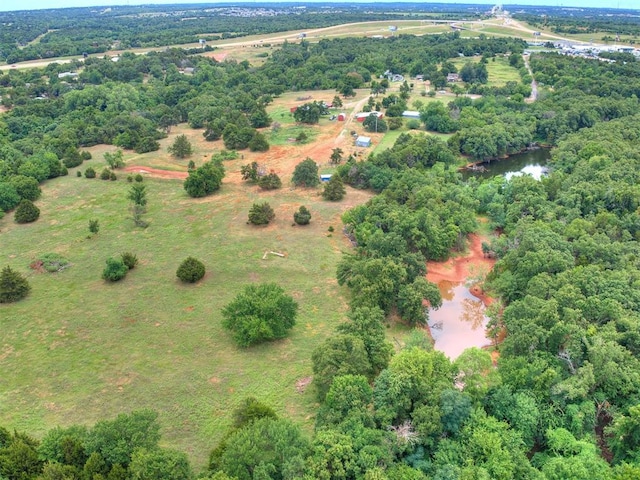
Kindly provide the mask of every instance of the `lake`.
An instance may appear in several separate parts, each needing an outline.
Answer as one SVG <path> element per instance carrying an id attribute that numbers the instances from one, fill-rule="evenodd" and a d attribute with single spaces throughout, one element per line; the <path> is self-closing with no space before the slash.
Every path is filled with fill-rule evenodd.
<path id="1" fill-rule="evenodd" d="M 550 149 L 546 148 L 539 148 L 541 149 L 532 150 L 509 156 L 508 158 L 493 161 L 481 164 L 485 169 L 484 171 L 463 171 L 462 174 L 465 180 L 471 177 L 488 178 L 499 175 L 503 175 L 507 180 L 516 175 L 529 174 L 539 180 L 547 171 L 547 164 L 550 157 Z"/>

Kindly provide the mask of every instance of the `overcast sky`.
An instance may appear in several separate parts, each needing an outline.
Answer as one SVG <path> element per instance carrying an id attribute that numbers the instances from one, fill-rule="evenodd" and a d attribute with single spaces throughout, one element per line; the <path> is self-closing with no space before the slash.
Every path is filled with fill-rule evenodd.
<path id="1" fill-rule="evenodd" d="M 117 0 L 113 1 L 107 0 L 0 0 L 0 11 L 53 8 L 99 6 L 124 5 L 157 4 L 196 3 L 217 3 L 211 0 L 205 1 L 194 0 L 183 2 L 176 0 Z M 636 0 L 521 0 L 513 3 L 524 5 L 531 5 L 542 6 L 547 5 L 573 7 L 599 7 L 640 8 L 640 2 Z M 498 2 L 487 0 L 476 0 L 462 3 L 494 4 Z M 436 3 L 461 3 L 454 0 L 442 0 Z M 375 3 L 370 1 L 356 0 L 356 3 Z M 307 1 L 299 1 L 293 0 L 294 3 L 311 3 Z M 240 3 L 253 3 L 245 1 Z M 501 2 L 507 4 L 510 2 Z M 420 3 L 428 3 L 423 1 Z"/>

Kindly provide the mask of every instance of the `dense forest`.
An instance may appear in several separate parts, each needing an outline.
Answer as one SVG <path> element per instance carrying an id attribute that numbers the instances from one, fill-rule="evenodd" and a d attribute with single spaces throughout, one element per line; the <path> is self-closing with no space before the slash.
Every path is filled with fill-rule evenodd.
<path id="1" fill-rule="evenodd" d="M 0 75 L 0 92 L 6 112 L 0 118 L 0 211 L 11 211 L 23 200 L 37 201 L 42 183 L 85 161 L 84 148 L 103 143 L 141 152 L 158 150 L 158 142 L 178 122 L 203 130 L 208 141 L 222 139 L 229 150 L 244 150 L 272 121 L 265 109 L 275 98 L 289 90 L 332 89 L 348 97 L 354 89 L 369 89 L 390 122 L 409 107 L 407 90 L 389 93 L 379 80 L 386 70 L 446 85 L 446 75 L 457 71 L 451 60 L 465 57 L 466 79 L 450 102 L 421 103 L 419 128 L 402 132 L 392 148 L 359 160 L 351 156 L 336 172 L 347 185 L 377 192 L 371 200 L 348 211 L 342 218 L 354 248 L 343 256 L 336 273 L 338 283 L 349 287 L 349 310 L 338 330 L 311 353 L 318 407 L 312 436 L 256 398 L 246 398 L 234 413 L 234 425 L 212 449 L 209 464 L 199 479 L 500 479 L 630 479 L 640 477 L 640 146 L 640 62 L 603 62 L 535 52 L 529 62 L 540 89 L 537 102 L 525 103 L 531 78 L 521 60 L 526 43 L 507 38 L 462 39 L 458 33 L 418 37 L 403 35 L 387 39 L 348 38 L 283 44 L 260 68 L 245 62 L 217 61 L 177 49 L 137 56 L 124 53 L 117 63 L 105 58 L 30 70 L 13 70 Z M 196 477 L 186 454 L 163 447 L 155 411 L 130 412 L 94 424 L 51 429 L 42 439 L 0 428 L 0 479 L 188 479 Z M 496 368 L 488 351 L 470 348 L 452 362 L 418 330 L 398 352 L 384 337 L 389 315 L 412 327 L 426 324 L 425 301 L 435 308 L 443 301 L 436 286 L 425 280 L 426 260 L 441 260 L 465 248 L 466 236 L 478 229 L 478 216 L 486 217 L 497 236 L 483 247 L 497 261 L 486 286 L 499 300 L 491 310 L 490 336 L 502 339 Z M 528 176 L 464 181 L 457 168 L 468 160 L 496 159 L 538 144 L 553 147 L 550 173 L 539 182 Z M 523 81 L 492 88 L 481 72 L 497 57 L 507 57 Z M 168 18 L 148 37 L 131 35 L 129 47 L 173 39 Z M 310 26 L 307 15 L 277 17 L 260 32 Z M 220 33 L 254 33 L 238 17 Z M 104 38 L 85 37 L 105 49 L 115 38 L 103 27 Z M 344 16 L 316 16 L 315 27 L 334 23 Z M 19 41 L 26 42 L 56 25 L 43 24 Z M 56 22 L 70 22 L 75 12 L 66 10 Z M 57 75 L 69 70 L 79 74 L 70 80 Z M 425 130 L 452 134 L 446 141 Z M 477 100 L 461 94 L 470 92 L 482 95 Z"/>

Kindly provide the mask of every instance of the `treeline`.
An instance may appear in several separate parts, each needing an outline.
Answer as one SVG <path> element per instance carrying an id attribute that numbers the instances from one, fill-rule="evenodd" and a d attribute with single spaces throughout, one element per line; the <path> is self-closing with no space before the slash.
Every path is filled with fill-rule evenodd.
<path id="1" fill-rule="evenodd" d="M 210 41 L 259 34 L 326 27 L 351 22 L 393 20 L 406 13 L 404 9 L 394 12 L 383 9 L 362 8 L 343 5 L 339 7 L 322 8 L 310 5 L 303 9 L 272 4 L 268 5 L 245 5 L 238 7 L 214 5 L 197 8 L 173 5 L 165 6 L 115 7 L 100 11 L 95 8 L 81 8 L 31 11 L 0 13 L 3 30 L 0 34 L 0 57 L 8 63 L 63 56 L 80 56 L 84 53 L 103 53 L 113 49 L 123 49 L 195 43 L 202 39 Z M 418 18 L 429 8 L 422 8 L 420 12 L 412 12 L 412 18 Z"/>
<path id="2" fill-rule="evenodd" d="M 518 13 L 514 14 L 514 18 L 527 22 L 534 27 L 549 28 L 555 32 L 563 34 L 576 34 L 606 32 L 614 34 L 637 36 L 640 32 L 640 26 L 632 14 L 626 12 L 620 13 L 615 10 L 604 11 L 601 9 L 588 9 L 580 11 L 576 10 L 572 11 L 570 15 L 566 13 L 562 15 L 557 11 L 552 15 L 543 15 L 527 13 Z"/>

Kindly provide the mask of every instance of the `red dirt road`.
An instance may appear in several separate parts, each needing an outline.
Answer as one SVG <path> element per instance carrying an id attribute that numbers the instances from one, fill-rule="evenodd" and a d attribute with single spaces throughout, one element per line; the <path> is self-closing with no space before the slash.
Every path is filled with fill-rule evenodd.
<path id="1" fill-rule="evenodd" d="M 187 172 L 172 171 L 166 170 L 162 170 L 144 166 L 127 166 L 122 170 L 129 173 L 138 173 L 152 177 L 156 178 L 171 179 L 185 179 L 189 176 Z"/>

